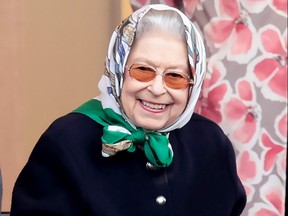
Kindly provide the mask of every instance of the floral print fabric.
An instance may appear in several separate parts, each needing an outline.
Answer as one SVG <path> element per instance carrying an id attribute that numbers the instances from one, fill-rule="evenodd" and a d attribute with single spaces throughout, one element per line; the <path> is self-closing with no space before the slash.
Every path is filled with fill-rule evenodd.
<path id="1" fill-rule="evenodd" d="M 238 173 L 246 190 L 248 202 L 242 215 L 251 216 L 284 216 L 285 208 L 286 165 L 287 149 L 287 9 L 287 0 L 281 0 L 228 0 L 131 0 L 131 4 L 134 10 L 146 4 L 161 3 L 176 7 L 184 12 L 198 27 L 202 33 L 206 44 L 207 54 L 207 75 L 204 81 L 200 98 L 195 111 L 217 122 L 223 129 L 229 137 L 234 145 L 237 159 Z"/>

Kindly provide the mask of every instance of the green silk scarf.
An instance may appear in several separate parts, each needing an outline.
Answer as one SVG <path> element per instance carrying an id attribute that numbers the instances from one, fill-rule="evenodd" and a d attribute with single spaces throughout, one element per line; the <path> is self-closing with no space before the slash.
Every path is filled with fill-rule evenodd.
<path id="1" fill-rule="evenodd" d="M 103 131 L 102 142 L 102 155 L 106 157 L 112 156 L 118 152 L 123 150 L 127 150 L 129 152 L 134 152 L 138 146 L 143 149 L 147 158 L 150 163 L 157 167 L 166 167 L 170 165 L 172 161 L 173 155 L 172 147 L 171 149 L 167 136 L 167 133 L 160 133 L 145 131 L 141 128 L 134 129 L 130 124 L 126 122 L 122 116 L 116 113 L 110 108 L 103 109 L 100 101 L 96 99 L 92 99 L 82 105 L 72 112 L 81 113 L 89 117 L 104 127 Z"/>

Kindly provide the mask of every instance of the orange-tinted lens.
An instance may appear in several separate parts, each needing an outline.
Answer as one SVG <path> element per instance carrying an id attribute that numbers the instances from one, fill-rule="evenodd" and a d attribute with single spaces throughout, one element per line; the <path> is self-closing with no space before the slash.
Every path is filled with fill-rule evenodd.
<path id="1" fill-rule="evenodd" d="M 174 89 L 182 89 L 187 88 L 187 87 L 189 84 L 189 78 L 184 76 L 184 75 L 177 73 L 169 72 L 164 74 L 164 81 L 167 86 Z"/>
<path id="2" fill-rule="evenodd" d="M 148 82 L 154 79 L 156 75 L 156 73 L 154 69 L 150 67 L 146 66 L 139 65 L 135 64 L 136 65 L 132 65 L 129 71 L 130 72 L 130 76 L 135 79 L 142 82 Z"/>

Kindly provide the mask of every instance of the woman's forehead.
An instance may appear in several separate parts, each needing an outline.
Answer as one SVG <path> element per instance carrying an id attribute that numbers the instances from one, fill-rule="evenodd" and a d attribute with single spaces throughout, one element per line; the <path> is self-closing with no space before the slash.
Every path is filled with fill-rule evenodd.
<path id="1" fill-rule="evenodd" d="M 140 37 L 135 40 L 132 46 L 131 51 L 128 57 L 128 62 L 134 61 L 142 61 L 146 63 L 150 63 L 154 66 L 158 66 L 162 63 L 165 63 L 165 65 L 175 66 L 176 64 L 180 66 L 187 66 L 188 60 L 188 54 L 186 41 L 178 35 L 172 34 L 166 31 L 162 31 L 157 29 L 146 33 Z"/>

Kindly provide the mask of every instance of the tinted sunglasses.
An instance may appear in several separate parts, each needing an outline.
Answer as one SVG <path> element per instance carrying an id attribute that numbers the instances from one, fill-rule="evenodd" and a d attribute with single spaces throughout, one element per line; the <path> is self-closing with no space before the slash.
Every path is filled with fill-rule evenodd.
<path id="1" fill-rule="evenodd" d="M 192 79 L 187 75 L 179 72 L 175 72 L 170 70 L 167 70 L 163 72 L 157 72 L 157 70 L 151 66 L 136 63 L 131 65 L 128 69 L 130 76 L 131 77 L 141 82 L 148 82 L 153 80 L 158 74 L 163 76 L 163 79 L 166 86 L 173 89 L 184 89 L 188 87 L 189 86 L 194 84 L 194 80 Z"/>

